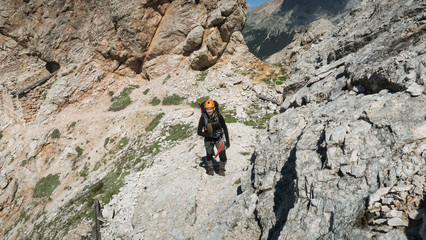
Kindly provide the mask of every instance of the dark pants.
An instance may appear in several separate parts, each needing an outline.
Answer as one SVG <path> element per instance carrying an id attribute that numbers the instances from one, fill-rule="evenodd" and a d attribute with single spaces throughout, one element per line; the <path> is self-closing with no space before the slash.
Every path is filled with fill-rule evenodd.
<path id="1" fill-rule="evenodd" d="M 216 140 L 208 141 L 205 141 L 206 153 L 207 159 L 207 163 L 210 165 L 209 163 L 212 163 L 214 152 L 214 147 L 215 145 L 217 149 L 219 149 L 220 139 Z M 225 163 L 226 163 L 227 159 L 226 154 L 226 147 L 225 145 L 219 154 L 220 162 Z"/>

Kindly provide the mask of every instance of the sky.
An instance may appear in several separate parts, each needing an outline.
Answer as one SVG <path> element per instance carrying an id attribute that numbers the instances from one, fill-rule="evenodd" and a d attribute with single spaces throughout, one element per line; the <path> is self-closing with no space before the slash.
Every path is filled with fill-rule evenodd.
<path id="1" fill-rule="evenodd" d="M 249 9 L 252 10 L 256 7 L 263 3 L 264 2 L 268 0 L 247 0 L 247 4 Z"/>

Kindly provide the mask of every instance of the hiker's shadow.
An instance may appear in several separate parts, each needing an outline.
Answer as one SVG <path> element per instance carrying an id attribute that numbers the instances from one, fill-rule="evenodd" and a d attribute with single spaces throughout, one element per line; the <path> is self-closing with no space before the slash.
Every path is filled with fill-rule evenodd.
<path id="1" fill-rule="evenodd" d="M 204 168 L 207 174 L 208 165 L 207 167 L 207 156 L 205 156 L 201 158 L 201 163 L 200 161 L 199 166 Z M 212 162 L 213 164 L 214 170 L 216 174 L 219 172 L 219 162 L 217 161 L 213 158 Z"/>

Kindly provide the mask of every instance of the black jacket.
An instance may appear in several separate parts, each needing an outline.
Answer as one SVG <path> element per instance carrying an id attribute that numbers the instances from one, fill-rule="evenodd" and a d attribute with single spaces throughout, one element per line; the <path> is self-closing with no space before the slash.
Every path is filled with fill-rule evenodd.
<path id="1" fill-rule="evenodd" d="M 206 131 L 205 130 L 205 120 L 203 115 L 201 115 L 198 126 L 198 130 L 197 133 L 199 136 L 203 136 L 205 139 L 205 141 L 212 141 L 217 140 L 219 139 L 215 139 Z M 224 134 L 226 139 L 227 145 L 231 144 L 230 143 L 228 131 L 225 121 L 223 117 L 220 113 L 217 113 L 218 120 L 220 124 L 220 127 Z M 217 130 L 221 130 L 219 129 L 213 129 L 214 131 Z"/>

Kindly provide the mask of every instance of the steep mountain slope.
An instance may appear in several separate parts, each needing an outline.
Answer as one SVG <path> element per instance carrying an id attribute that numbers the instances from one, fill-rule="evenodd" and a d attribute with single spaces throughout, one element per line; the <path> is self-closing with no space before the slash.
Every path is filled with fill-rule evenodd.
<path id="1" fill-rule="evenodd" d="M 256 151 L 252 180 L 247 180 L 245 191 L 245 200 L 257 198 L 254 212 L 262 231 L 261 239 L 425 239 L 425 220 L 426 126 L 426 23 L 426 5 L 424 1 L 375 1 L 365 0 L 357 7 L 335 28 L 324 20 L 313 23 L 308 31 L 300 35 L 298 39 L 286 48 L 275 62 L 291 62 L 291 77 L 283 86 L 285 99 L 281 107 L 282 113 L 272 118 L 269 125 L 269 134 L 262 139 Z M 253 209 L 253 205 L 248 205 L 247 209 Z"/>
<path id="2" fill-rule="evenodd" d="M 244 1 L 159 1 L 129 1 L 125 3 L 118 1 L 1 1 L 0 6 L 0 58 L 1 64 L 0 103 L 0 233 L 3 239 L 77 239 L 90 236 L 93 199 L 100 199 L 102 206 L 108 203 L 124 184 L 125 176 L 134 171 L 142 171 L 157 162 L 153 156 L 191 135 L 195 142 L 194 118 L 199 109 L 192 107 L 202 97 L 212 96 L 221 103 L 228 100 L 224 106 L 230 116 L 236 115 L 235 108 L 241 110 L 248 107 L 252 99 L 257 100 L 251 80 L 243 76 L 241 53 L 248 62 L 253 58 L 247 54 L 240 31 L 245 23 L 246 6 Z M 233 70 L 212 69 L 208 72 L 198 72 L 193 69 L 204 69 L 218 63 Z M 239 104 L 239 99 L 233 100 L 226 97 L 228 90 L 244 98 L 247 103 Z M 156 105 L 167 100 L 177 105 L 169 107 Z M 246 114 L 240 117 L 243 122 L 253 119 Z M 160 128 L 153 128 L 162 116 Z M 186 118 L 187 114 L 193 114 L 193 118 Z M 182 110 L 185 114 L 174 115 Z M 244 81 L 246 90 L 241 90 Z M 204 173 L 201 166 L 198 171 Z M 195 162 L 198 158 L 189 160 Z"/>
<path id="3" fill-rule="evenodd" d="M 336 23 L 354 7 L 361 1 L 359 0 L 347 0 L 343 1 L 335 0 L 319 1 L 305 0 L 301 1 L 291 0 L 283 0 L 279 1 L 275 0 L 266 2 L 253 11 L 248 13 L 247 22 L 246 26 L 243 31 L 244 38 L 250 51 L 258 57 L 263 59 L 281 50 L 291 42 L 296 33 L 301 33 L 309 24 L 318 19 L 323 18 Z"/>
<path id="4" fill-rule="evenodd" d="M 282 66 L 268 66 L 250 55 L 240 32 L 245 20 L 245 1 L 183 1 L 133 1 L 125 5 L 118 1 L 95 2 L 58 1 L 2 1 L 1 6 L 0 28 L 2 75 L 0 110 L 0 232 L 3 239 L 83 239 L 92 237 L 94 199 L 100 201 L 102 215 L 101 236 L 106 239 L 414 239 L 425 238 L 426 221 L 424 215 L 426 140 L 426 65 L 425 50 L 426 6 L 423 0 L 364 0 L 337 26 L 326 20 L 316 21 L 279 55 L 273 60 Z M 195 133 L 199 112 L 197 103 L 209 96 L 220 103 L 231 133 L 231 148 L 227 150 L 229 159 L 226 177 L 206 175 L 203 142 Z M 20 91 L 41 79 L 46 80 L 40 86 Z M 154 35 L 144 36 L 148 31 L 145 25 L 154 26 Z M 206 71 L 194 71 L 201 68 L 213 63 Z M 151 39 L 146 47 L 139 39 Z M 166 47 L 159 40 L 172 43 Z M 161 20 L 152 17 L 160 12 Z"/>

